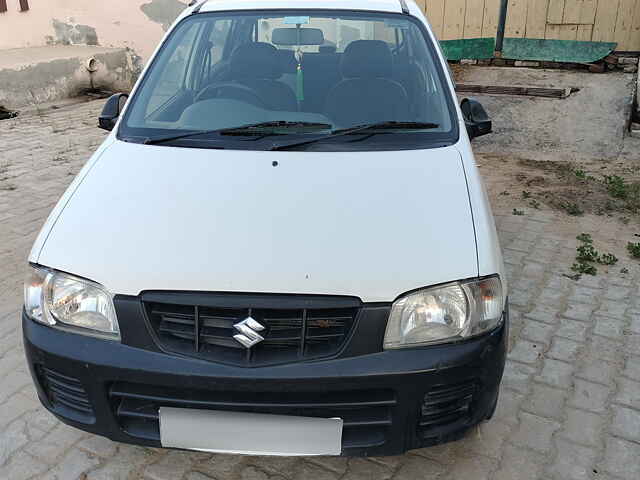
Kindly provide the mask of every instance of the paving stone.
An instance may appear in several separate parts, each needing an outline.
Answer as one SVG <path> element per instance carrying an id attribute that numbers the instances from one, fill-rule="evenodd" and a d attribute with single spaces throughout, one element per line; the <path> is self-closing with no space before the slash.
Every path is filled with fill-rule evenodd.
<path id="1" fill-rule="evenodd" d="M 544 465 L 545 459 L 544 455 L 539 454 L 529 450 L 513 446 L 506 446 L 500 466 L 493 478 L 496 480 L 538 480 Z"/>
<path id="2" fill-rule="evenodd" d="M 0 430 L 13 421 L 28 412 L 36 411 L 41 408 L 40 404 L 29 399 L 20 393 L 18 393 L 13 395 L 0 405 Z"/>
<path id="3" fill-rule="evenodd" d="M 636 409 L 631 409 L 623 406 L 613 405 L 612 409 L 614 413 L 613 421 L 611 431 L 614 435 L 636 442 L 640 442 L 640 411 Z"/>
<path id="4" fill-rule="evenodd" d="M 640 383 L 632 380 L 622 378 L 619 381 L 619 389 L 618 394 L 616 397 L 616 401 L 622 404 L 638 409 L 640 409 Z"/>
<path id="5" fill-rule="evenodd" d="M 551 349 L 546 354 L 547 357 L 568 362 L 574 362 L 577 358 L 582 346 L 580 343 L 561 337 L 554 337 L 552 343 Z"/>
<path id="6" fill-rule="evenodd" d="M 620 367 L 613 363 L 606 362 L 600 359 L 583 354 L 580 362 L 581 366 L 576 376 L 596 383 L 600 383 L 610 385 L 619 373 Z"/>
<path id="7" fill-rule="evenodd" d="M 530 366 L 515 362 L 507 361 L 505 368 L 503 379 L 503 383 L 504 387 L 512 389 L 525 394 L 529 388 L 531 375 L 535 374 L 535 369 Z"/>
<path id="8" fill-rule="evenodd" d="M 546 453 L 552 448 L 551 439 L 554 432 L 560 428 L 560 423 L 541 417 L 524 412 L 520 413 L 520 424 L 511 438 L 513 444 L 533 449 L 541 453 Z"/>
<path id="9" fill-rule="evenodd" d="M 3 465 L 9 459 L 12 454 L 24 446 L 28 442 L 28 438 L 25 432 L 26 426 L 25 422 L 22 420 L 17 420 L 5 428 L 4 430 L 0 431 L 0 465 Z"/>
<path id="10" fill-rule="evenodd" d="M 320 467 L 333 472 L 341 476 L 345 473 L 348 467 L 348 459 L 343 457 L 313 457 L 306 460 L 311 463 L 313 463 L 320 466 Z"/>
<path id="11" fill-rule="evenodd" d="M 0 479 L 13 480 L 24 480 L 31 479 L 46 472 L 49 468 L 49 466 L 23 451 L 19 451 L 14 455 L 13 455 L 7 463 L 3 465 L 0 462 Z"/>
<path id="12" fill-rule="evenodd" d="M 215 454 L 198 463 L 198 470 L 213 476 L 220 475 L 227 478 L 240 470 L 243 465 L 246 464 L 246 457 L 235 455 L 229 455 Z M 318 461 L 323 461 L 322 457 L 318 457 Z"/>
<path id="13" fill-rule="evenodd" d="M 597 314 L 606 316 L 610 316 L 616 318 L 621 318 L 624 316 L 627 306 L 625 302 L 604 300 L 596 311 Z"/>
<path id="14" fill-rule="evenodd" d="M 462 456 L 447 470 L 446 474 L 438 478 L 450 480 L 457 480 L 469 478 L 473 478 L 475 480 L 489 480 L 491 477 L 491 473 L 496 469 L 497 461 L 481 456 Z M 432 478 L 430 477 L 413 477 L 416 478 Z"/>
<path id="15" fill-rule="evenodd" d="M 509 354 L 509 358 L 514 361 L 531 364 L 535 364 L 538 360 L 544 347 L 537 344 L 523 340 L 518 340 L 514 348 Z"/>
<path id="16" fill-rule="evenodd" d="M 2 384 L 2 388 L 0 391 L 0 403 L 5 402 L 9 396 L 13 395 L 32 383 L 30 375 L 20 370 L 15 370 L 10 373 L 0 380 Z"/>
<path id="17" fill-rule="evenodd" d="M 366 459 L 357 458 L 349 461 L 349 467 L 346 473 L 342 478 L 344 480 L 368 480 L 374 478 L 384 480 L 391 478 L 393 471 L 386 467 Z M 427 474 L 427 469 L 422 469 L 423 466 L 431 464 L 418 459 L 414 457 L 405 463 L 400 471 L 398 471 L 395 478 L 403 479 L 414 478 L 418 471 L 423 475 Z M 443 468 L 439 467 L 438 473 L 442 472 Z M 413 475 L 413 477 L 407 477 L 407 475 Z"/>
<path id="18" fill-rule="evenodd" d="M 551 325 L 536 321 L 527 319 L 520 335 L 523 338 L 531 342 L 544 345 L 549 345 L 551 337 L 554 327 Z"/>
<path id="19" fill-rule="evenodd" d="M 594 383 L 576 379 L 575 382 L 575 389 L 572 397 L 569 402 L 570 405 L 576 407 L 598 413 L 605 413 L 608 397 L 610 392 L 608 387 Z"/>
<path id="20" fill-rule="evenodd" d="M 563 315 L 566 318 L 585 322 L 589 322 L 595 308 L 591 305 L 579 303 L 575 303 L 569 305 L 567 309 Z"/>
<path id="21" fill-rule="evenodd" d="M 557 455 L 553 463 L 548 469 L 548 473 L 554 478 L 565 480 L 590 480 L 594 478 L 593 468 L 597 459 L 600 455 L 598 450 L 574 444 L 561 439 L 556 440 L 557 451 Z"/>
<path id="22" fill-rule="evenodd" d="M 491 421 L 482 423 L 470 431 L 462 440 L 455 443 L 454 448 L 456 454 L 454 464 L 470 452 L 483 456 L 498 459 L 502 456 L 502 447 L 513 427 L 513 425 L 499 421 L 495 417 Z M 435 460 L 440 460 L 436 456 Z"/>
<path id="23" fill-rule="evenodd" d="M 60 423 L 52 431 L 39 441 L 31 443 L 25 448 L 28 453 L 49 464 L 55 464 L 60 457 L 73 445 L 81 439 L 84 433 L 74 428 Z"/>
<path id="24" fill-rule="evenodd" d="M 623 375 L 627 377 L 635 380 L 640 382 L 640 356 L 628 356 L 625 361 L 625 367 L 623 373 Z"/>
<path id="25" fill-rule="evenodd" d="M 566 411 L 567 417 L 563 430 L 560 433 L 560 435 L 576 443 L 588 446 L 598 447 L 599 443 L 603 418 L 597 414 L 576 409 L 571 408 Z"/>
<path id="26" fill-rule="evenodd" d="M 203 474 L 199 472 L 190 472 L 186 475 L 185 480 L 217 480 L 212 477 Z M 326 477 L 319 476 L 318 478 L 321 480 L 325 480 Z M 312 477 L 306 477 L 309 478 L 314 478 Z"/>
<path id="27" fill-rule="evenodd" d="M 517 415 L 518 412 L 525 396 L 514 391 L 502 388 L 499 394 L 497 409 L 494 415 L 493 420 L 499 421 L 508 424 L 514 424 L 518 422 Z"/>
<path id="28" fill-rule="evenodd" d="M 628 479 L 635 479 L 640 478 L 640 461 L 637 460 L 640 458 L 640 444 L 612 437 L 608 437 L 606 441 L 604 468 L 606 471 L 621 478 Z"/>
<path id="29" fill-rule="evenodd" d="M 587 344 L 585 351 L 586 355 L 608 362 L 615 363 L 619 361 L 622 353 L 620 344 L 617 342 L 607 338 L 599 336 L 593 336 Z"/>
<path id="30" fill-rule="evenodd" d="M 568 391 L 551 387 L 547 385 L 534 383 L 530 394 L 525 401 L 522 408 L 526 411 L 543 417 L 558 419 L 562 419 L 564 412 L 564 405 L 568 396 Z"/>
<path id="31" fill-rule="evenodd" d="M 336 480 L 340 478 L 339 474 L 321 467 L 317 465 L 306 462 L 301 462 L 293 476 L 293 480 L 308 480 L 312 479 L 323 480 Z"/>
<path id="32" fill-rule="evenodd" d="M 159 461 L 148 466 L 144 471 L 144 478 L 151 480 L 171 480 L 180 479 L 187 471 L 191 470 L 192 464 L 193 463 L 186 452 L 168 451 Z"/>
<path id="33" fill-rule="evenodd" d="M 545 323 L 553 325 L 553 324 L 557 323 L 557 318 L 558 312 L 556 308 L 549 307 L 547 304 L 543 306 L 538 306 L 532 311 L 526 314 L 526 318 Z"/>
<path id="34" fill-rule="evenodd" d="M 78 443 L 78 447 L 96 456 L 106 458 L 113 456 L 115 453 L 117 448 L 117 444 L 107 438 L 94 435 Z"/>
<path id="35" fill-rule="evenodd" d="M 43 480 L 68 480 L 80 478 L 83 473 L 93 468 L 99 464 L 99 460 L 88 453 L 77 450 L 70 450 L 58 464 L 43 477 Z"/>
<path id="36" fill-rule="evenodd" d="M 561 318 L 559 326 L 555 333 L 555 336 L 566 338 L 573 340 L 577 342 L 583 342 L 586 337 L 586 332 L 589 325 L 583 322 L 572 320 L 565 318 Z"/>
<path id="37" fill-rule="evenodd" d="M 350 467 L 345 477 L 342 477 L 342 480 L 350 480 L 354 479 L 363 480 L 390 478 L 386 475 L 392 475 L 395 480 L 414 480 L 418 478 L 434 478 L 444 473 L 446 468 L 434 461 L 429 461 L 423 458 L 412 456 L 409 460 L 405 461 L 398 471 L 394 475 L 389 471 L 377 472 L 378 471 L 369 472 L 368 468 L 359 473 L 356 467 L 357 476 L 353 476 L 353 465 L 350 461 Z"/>
<path id="38" fill-rule="evenodd" d="M 570 388 L 572 383 L 572 375 L 575 367 L 571 364 L 556 360 L 550 359 L 544 359 L 544 363 L 543 368 L 539 376 L 535 377 L 536 381 L 560 388 Z"/>

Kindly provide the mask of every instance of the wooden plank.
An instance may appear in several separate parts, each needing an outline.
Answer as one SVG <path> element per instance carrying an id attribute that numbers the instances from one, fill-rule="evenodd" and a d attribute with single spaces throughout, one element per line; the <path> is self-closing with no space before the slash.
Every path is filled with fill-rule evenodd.
<path id="1" fill-rule="evenodd" d="M 580 23 L 580 15 L 583 4 L 583 0 L 565 0 L 565 4 L 562 23 L 565 24 L 576 24 Z"/>
<path id="2" fill-rule="evenodd" d="M 535 87 L 507 86 L 484 85 L 476 84 L 462 84 L 458 83 L 455 90 L 460 93 L 468 93 L 498 95 L 507 95 L 530 96 L 550 98 L 563 99 L 569 97 L 572 92 L 572 88 L 557 88 Z"/>
<path id="3" fill-rule="evenodd" d="M 547 18 L 547 22 L 551 24 L 563 24 L 564 9 L 565 5 L 565 0 L 550 0 Z"/>
<path id="4" fill-rule="evenodd" d="M 558 40 L 560 39 L 560 35 L 561 35 L 560 29 L 561 25 L 559 24 L 554 24 L 548 23 L 550 24 L 547 24 L 545 35 L 545 39 Z"/>
<path id="5" fill-rule="evenodd" d="M 426 15 L 430 23 L 435 34 L 439 38 L 443 38 L 444 18 L 445 0 L 429 0 L 426 4 Z"/>
<path id="6" fill-rule="evenodd" d="M 498 26 L 500 9 L 500 0 L 485 0 L 484 15 L 482 31 L 482 37 L 491 37 L 495 38 L 497 34 L 497 30 Z"/>
<path id="7" fill-rule="evenodd" d="M 629 33 L 629 36 L 627 41 L 627 45 L 630 51 L 640 51 L 640 0 L 638 0 L 635 7 L 633 16 L 632 27 Z"/>
<path id="8" fill-rule="evenodd" d="M 444 23 L 444 29 L 442 39 L 446 40 L 455 39 L 460 39 L 464 37 L 464 27 L 466 8 L 466 0 L 447 0 L 445 4 Z"/>
<path id="9" fill-rule="evenodd" d="M 509 0 L 508 12 L 505 36 L 515 38 L 523 38 L 526 30 L 527 8 L 527 0 Z"/>
<path id="10" fill-rule="evenodd" d="M 549 4 L 549 0 L 529 0 L 526 25 L 525 38 L 544 39 L 545 35 L 547 20 L 547 13 Z"/>
<path id="11" fill-rule="evenodd" d="M 599 0 L 597 7 L 592 38 L 593 41 L 614 41 L 615 35 L 614 36 L 615 31 L 619 2 L 619 0 Z"/>
<path id="12" fill-rule="evenodd" d="M 620 0 L 614 35 L 614 41 L 618 43 L 617 50 L 624 51 L 630 50 L 630 46 L 628 44 L 629 36 L 631 32 L 634 12 L 636 0 Z"/>
<path id="13" fill-rule="evenodd" d="M 578 29 L 577 33 L 576 40 L 581 41 L 591 41 L 592 37 L 593 27 L 593 25 L 578 25 Z"/>
<path id="14" fill-rule="evenodd" d="M 482 28 L 484 16 L 484 0 L 467 0 L 466 9 L 464 29 L 464 38 L 478 38 L 482 37 Z"/>
<path id="15" fill-rule="evenodd" d="M 579 24 L 586 25 L 588 24 L 593 25 L 595 22 L 596 8 L 597 10 L 598 0 L 582 0 L 582 4 L 580 9 Z"/>
<path id="16" fill-rule="evenodd" d="M 559 25 L 559 40 L 571 40 L 575 41 L 577 39 L 577 35 L 578 25 L 574 24 L 567 25 Z"/>

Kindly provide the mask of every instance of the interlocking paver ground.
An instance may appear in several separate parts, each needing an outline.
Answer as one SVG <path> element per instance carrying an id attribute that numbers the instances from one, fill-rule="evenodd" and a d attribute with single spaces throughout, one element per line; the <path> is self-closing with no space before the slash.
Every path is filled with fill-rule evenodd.
<path id="1" fill-rule="evenodd" d="M 525 216 L 514 216 L 509 208 L 495 204 L 498 193 L 504 188 L 490 164 L 482 168 L 494 208 L 511 286 L 512 323 L 510 353 L 496 416 L 457 442 L 396 457 L 376 459 L 312 458 L 277 459 L 180 452 L 119 445 L 60 424 L 39 406 L 23 357 L 20 328 L 21 289 L 28 251 L 48 212 L 105 135 L 94 126 L 103 102 L 91 102 L 23 116 L 0 123 L 0 479 L 122 479 L 187 480 L 408 479 L 427 478 L 450 479 L 637 479 L 640 475 L 640 359 L 638 350 L 640 333 L 639 270 L 624 253 L 623 243 L 615 252 L 631 273 L 621 275 L 619 266 L 576 282 L 564 276 L 574 259 L 577 234 L 586 231 L 609 244 L 632 233 L 632 226 L 615 226 L 610 219 L 587 216 L 572 219 L 562 213 L 544 209 L 527 211 Z"/>

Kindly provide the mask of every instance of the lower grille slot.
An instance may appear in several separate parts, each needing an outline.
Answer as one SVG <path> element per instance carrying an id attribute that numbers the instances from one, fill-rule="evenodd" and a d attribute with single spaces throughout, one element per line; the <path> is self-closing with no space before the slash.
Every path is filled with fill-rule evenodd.
<path id="1" fill-rule="evenodd" d="M 123 431 L 133 437 L 158 441 L 160 437 L 159 426 L 159 408 L 163 406 L 179 408 L 192 408 L 206 410 L 231 411 L 324 418 L 342 418 L 344 422 L 343 437 L 343 448 L 367 448 L 385 444 L 389 429 L 393 426 L 391 409 L 396 405 L 395 393 L 389 390 L 374 390 L 325 393 L 285 393 L 263 392 L 258 393 L 222 391 L 180 390 L 119 382 L 111 385 L 109 393 L 114 412 Z"/>
<path id="2" fill-rule="evenodd" d="M 479 389 L 478 381 L 472 380 L 461 384 L 438 386 L 434 387 L 425 394 L 421 410 L 421 417 L 419 423 L 419 434 L 423 437 L 429 437 L 437 435 L 440 429 L 461 425 L 470 420 L 472 413 L 474 398 Z"/>
<path id="3" fill-rule="evenodd" d="M 82 423 L 90 424 L 95 422 L 95 416 L 94 411 L 87 394 L 82 384 L 78 379 L 62 374 L 51 369 L 40 366 L 37 371 L 41 384 L 53 409 L 65 416 Z"/>

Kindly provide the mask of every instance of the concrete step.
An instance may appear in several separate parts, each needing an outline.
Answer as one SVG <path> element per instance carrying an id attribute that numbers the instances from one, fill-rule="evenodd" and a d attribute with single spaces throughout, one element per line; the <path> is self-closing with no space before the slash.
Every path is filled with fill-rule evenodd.
<path id="1" fill-rule="evenodd" d="M 130 91 L 141 70 L 140 60 L 130 49 L 69 45 L 0 50 L 0 104 L 9 109 L 16 109 L 25 106 L 50 102 L 75 96 L 90 88 L 114 91 Z"/>

